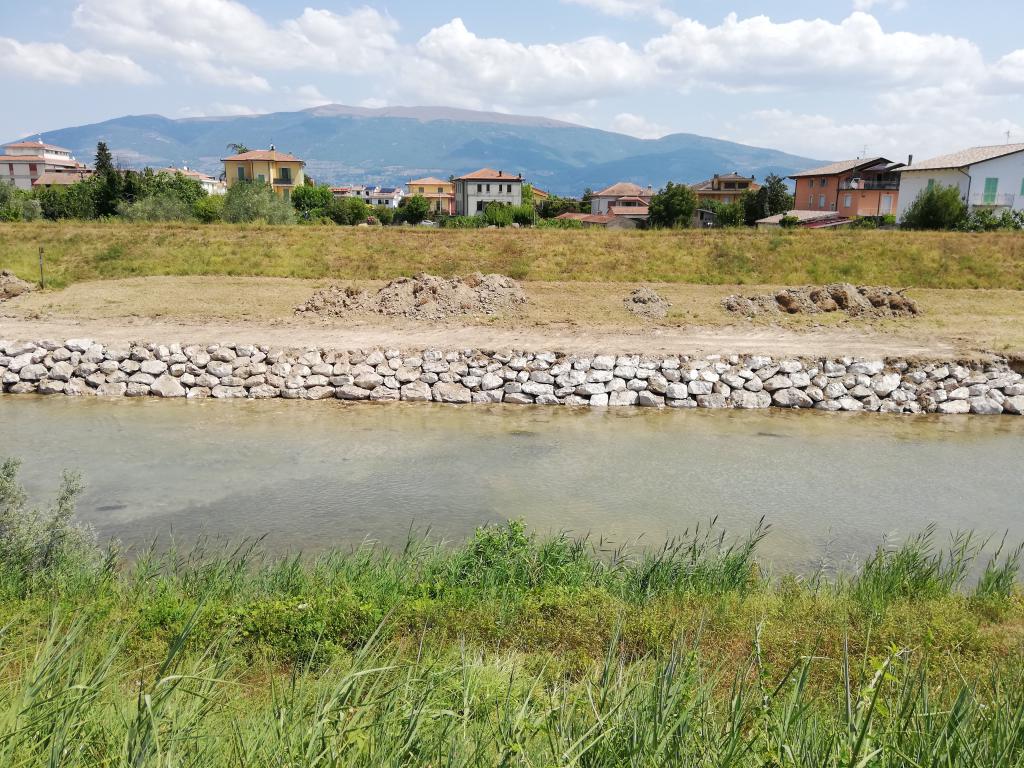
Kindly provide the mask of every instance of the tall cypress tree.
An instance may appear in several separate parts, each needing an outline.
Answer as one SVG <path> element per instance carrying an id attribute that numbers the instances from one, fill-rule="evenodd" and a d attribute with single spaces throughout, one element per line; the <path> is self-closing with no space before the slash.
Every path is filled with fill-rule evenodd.
<path id="1" fill-rule="evenodd" d="M 114 167 L 113 158 L 105 142 L 101 141 L 97 145 L 95 160 L 96 183 L 95 192 L 96 214 L 101 217 L 115 215 L 122 196 L 122 178 L 120 172 Z"/>

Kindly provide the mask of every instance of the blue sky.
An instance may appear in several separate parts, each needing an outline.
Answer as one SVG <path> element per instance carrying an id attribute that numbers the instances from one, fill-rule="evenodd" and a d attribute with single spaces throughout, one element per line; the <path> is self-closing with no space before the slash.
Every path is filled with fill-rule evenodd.
<path id="1" fill-rule="evenodd" d="M 9 93 L 0 116 L 0 140 L 129 114 L 158 113 L 172 117 L 294 110 L 329 102 L 368 106 L 444 105 L 548 116 L 645 137 L 690 132 L 830 159 L 853 157 L 864 151 L 900 159 L 910 152 L 921 158 L 971 145 L 1024 141 L 1024 4 L 1002 0 L 827 0 L 693 2 L 689 0 L 521 0 L 515 3 L 393 0 L 387 3 L 273 0 L 42 0 L 5 7 L 0 34 L 0 70 Z"/>

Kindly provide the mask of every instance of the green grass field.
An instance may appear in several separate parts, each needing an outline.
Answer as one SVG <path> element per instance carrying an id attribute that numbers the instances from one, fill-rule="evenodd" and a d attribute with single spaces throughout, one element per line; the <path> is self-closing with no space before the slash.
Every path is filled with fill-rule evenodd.
<path id="1" fill-rule="evenodd" d="M 1019 549 L 989 559 L 968 536 L 942 546 L 930 532 L 878 553 L 846 574 L 767 577 L 756 559 L 762 528 L 733 540 L 711 528 L 649 550 L 608 549 L 597 540 L 535 539 L 518 523 L 486 529 L 454 548 L 414 540 L 398 553 L 369 547 L 306 559 L 261 557 L 250 547 L 198 546 L 183 552 L 141 553 L 131 562 L 99 551 L 71 521 L 77 483 L 68 480 L 49 511 L 33 512 L 18 484 L 16 463 L 6 462 L 0 475 L 0 765 L 9 766 L 498 766 L 804 766 L 808 768 L 870 766 L 1021 766 L 1024 762 L 1024 603 L 1018 589 Z"/>
<path id="2" fill-rule="evenodd" d="M 68 221 L 0 224 L 0 268 L 9 268 L 26 279 L 38 279 L 38 248 L 44 247 L 49 284 L 57 288 L 83 280 L 158 275 L 217 275 L 357 279 L 386 279 L 421 271 L 449 275 L 479 271 L 503 273 L 521 279 L 544 281 L 653 281 L 710 284 L 803 284 L 839 281 L 921 288 L 985 288 L 1024 289 L 1024 237 L 1017 233 L 974 234 L 873 231 L 834 231 L 760 232 L 744 230 L 629 232 L 554 230 L 448 230 L 242 225 L 146 224 Z"/>

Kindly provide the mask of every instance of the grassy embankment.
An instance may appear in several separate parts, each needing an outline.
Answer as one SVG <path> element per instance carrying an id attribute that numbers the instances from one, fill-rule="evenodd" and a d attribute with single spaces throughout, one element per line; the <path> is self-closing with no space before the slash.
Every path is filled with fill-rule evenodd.
<path id="1" fill-rule="evenodd" d="M 701 532 L 655 552 L 603 551 L 597 541 L 534 540 L 516 524 L 486 530 L 455 549 L 414 542 L 396 554 L 370 548 L 303 559 L 260 560 L 251 550 L 145 554 L 129 565 L 114 556 L 102 557 L 69 521 L 75 483 L 66 484 L 51 513 L 30 513 L 10 462 L 0 472 L 0 764 L 80 766 L 624 766 L 1014 766 L 1024 762 L 1024 602 L 1014 585 L 1020 554 L 1005 552 L 990 564 L 976 587 L 965 583 L 978 547 L 963 537 L 939 553 L 928 535 L 875 555 L 852 574 L 833 578 L 765 577 L 755 561 L 760 530 L 732 545 Z"/>
<path id="2" fill-rule="evenodd" d="M 0 223 L 0 265 L 31 281 L 38 277 L 38 246 L 45 248 L 49 284 L 59 288 L 82 280 L 157 275 L 223 275 L 353 279 L 387 279 L 420 271 L 449 275 L 479 271 L 504 273 L 517 278 L 540 281 L 674 282 L 702 284 L 803 284 L 839 281 L 923 288 L 981 288 L 1024 289 L 1024 237 L 1014 233 L 973 234 L 871 231 L 758 232 L 745 230 L 632 232 L 540 230 L 444 230 L 277 226 L 169 224 L 158 225 L 117 222 Z"/>

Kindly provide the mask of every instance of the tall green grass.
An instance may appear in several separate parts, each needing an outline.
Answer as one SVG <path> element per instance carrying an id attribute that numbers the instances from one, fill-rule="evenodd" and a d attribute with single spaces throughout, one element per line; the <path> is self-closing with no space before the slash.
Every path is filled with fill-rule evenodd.
<path id="1" fill-rule="evenodd" d="M 79 482 L 70 475 L 50 508 L 33 510 L 17 480 L 17 463 L 7 462 L 0 487 L 0 766 L 705 766 L 1024 766 L 1024 608 L 1017 585 L 1021 551 L 1002 544 L 988 557 L 986 543 L 964 533 L 941 546 L 936 529 L 880 549 L 863 564 L 835 578 L 767 575 L 757 561 L 757 545 L 769 530 L 762 523 L 746 536 L 730 538 L 711 523 L 659 548 L 635 549 L 561 535 L 539 540 L 518 522 L 481 529 L 465 543 L 450 545 L 414 537 L 399 551 L 367 545 L 310 558 L 266 556 L 256 541 L 237 546 L 206 541 L 184 548 L 152 546 L 129 561 L 99 547 L 70 515 Z"/>

